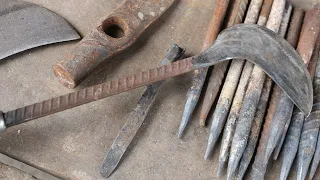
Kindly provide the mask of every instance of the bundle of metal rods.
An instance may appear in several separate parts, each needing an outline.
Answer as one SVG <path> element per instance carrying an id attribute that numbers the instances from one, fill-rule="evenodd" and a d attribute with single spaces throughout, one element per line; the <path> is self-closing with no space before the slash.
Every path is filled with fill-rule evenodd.
<path id="1" fill-rule="evenodd" d="M 245 60 L 222 63 L 213 67 L 210 77 L 207 68 L 195 71 L 192 86 L 189 91 L 178 135 L 181 139 L 185 129 L 199 100 L 200 94 L 204 93 L 204 99 L 201 105 L 200 126 L 204 126 L 211 121 L 211 127 L 208 139 L 208 143 L 204 158 L 208 160 L 220 136 L 222 136 L 219 159 L 219 169 L 218 173 L 219 177 L 227 164 L 227 179 L 243 179 L 250 163 L 253 162 L 252 169 L 247 175 L 252 179 L 264 179 L 268 163 L 272 156 L 275 161 L 281 153 L 282 165 L 279 179 L 287 179 L 294 160 L 297 157 L 297 179 L 306 179 L 310 167 L 309 180 L 313 177 L 320 160 L 320 135 L 319 131 L 320 121 L 320 65 L 319 60 L 320 38 L 319 34 L 320 28 L 320 8 L 316 8 L 306 11 L 293 6 L 285 0 L 234 0 L 214 0 L 218 7 L 214 12 L 203 47 L 204 50 L 212 44 L 222 28 L 223 22 L 227 21 L 227 27 L 240 23 L 249 23 L 264 26 L 284 37 L 296 50 L 309 70 L 311 77 L 314 77 L 314 103 L 312 112 L 309 116 L 304 114 L 297 108 L 283 91 L 257 66 Z M 205 89 L 201 90 L 207 78 L 208 85 Z M 230 9 L 230 14 L 227 19 L 228 9 Z M 212 111 L 212 115 L 208 112 Z"/>

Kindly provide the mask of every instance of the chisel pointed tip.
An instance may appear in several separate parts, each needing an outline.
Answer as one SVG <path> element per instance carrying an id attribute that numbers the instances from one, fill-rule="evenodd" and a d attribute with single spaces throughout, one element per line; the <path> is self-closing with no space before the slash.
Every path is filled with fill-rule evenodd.
<path id="1" fill-rule="evenodd" d="M 218 171 L 218 175 L 217 173 L 218 177 L 221 177 L 223 172 L 224 168 L 226 162 L 224 161 L 219 161 Z"/>
<path id="2" fill-rule="evenodd" d="M 213 150 L 214 146 L 216 142 L 217 137 L 216 139 L 214 135 L 211 130 L 208 140 L 208 142 L 204 158 L 205 160 L 209 160 Z"/>
<path id="3" fill-rule="evenodd" d="M 179 129 L 179 131 L 177 135 L 179 139 L 182 139 L 183 133 L 184 131 Z"/>
<path id="4" fill-rule="evenodd" d="M 212 149 L 207 147 L 207 149 L 205 153 L 204 160 L 209 160 L 210 158 Z"/>
<path id="5" fill-rule="evenodd" d="M 283 159 L 282 165 L 280 173 L 279 180 L 286 180 L 288 176 L 292 165 L 292 160 L 291 162 L 292 156 L 291 154 L 284 154 Z"/>
<path id="6" fill-rule="evenodd" d="M 183 118 L 180 124 L 177 136 L 178 136 L 178 137 L 180 140 L 183 136 L 187 123 L 189 120 L 188 118 Z"/>
<path id="7" fill-rule="evenodd" d="M 232 153 L 230 157 L 229 159 L 227 173 L 227 179 L 231 179 L 230 180 L 235 176 L 235 174 L 237 168 L 238 162 L 236 158 L 237 157 L 232 155 L 234 153 Z"/>
<path id="8" fill-rule="evenodd" d="M 268 143 L 268 144 L 265 155 L 264 162 L 267 163 L 268 163 L 269 160 L 273 151 L 273 150 L 272 146 Z"/>
<path id="9" fill-rule="evenodd" d="M 317 166 L 313 166 L 313 164 L 310 170 L 309 179 L 310 180 L 312 180 L 316 172 L 317 168 Z"/>
<path id="10" fill-rule="evenodd" d="M 297 180 L 305 180 L 307 176 L 308 168 L 309 170 L 309 164 L 311 163 L 308 163 L 309 161 L 305 159 L 300 159 L 300 158 L 298 159 L 299 163 L 298 161 L 297 172 Z"/>

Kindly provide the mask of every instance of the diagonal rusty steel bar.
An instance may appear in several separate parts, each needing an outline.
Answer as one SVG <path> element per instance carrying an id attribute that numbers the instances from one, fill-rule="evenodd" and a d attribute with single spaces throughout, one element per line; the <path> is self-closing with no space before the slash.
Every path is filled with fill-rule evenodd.
<path id="1" fill-rule="evenodd" d="M 309 113 L 311 108 L 310 104 L 312 95 L 311 80 L 306 68 L 301 61 L 299 56 L 296 52 L 285 40 L 266 28 L 256 25 L 243 24 L 236 25 L 223 31 L 218 37 L 216 42 L 206 51 L 199 55 L 192 57 L 170 64 L 147 70 L 130 76 L 122 77 L 117 80 L 111 81 L 48 100 L 20 108 L 4 113 L 4 117 L 0 121 L 8 127 L 65 110 L 107 97 L 116 94 L 127 91 L 173 77 L 201 68 L 210 66 L 228 60 L 236 58 L 249 60 L 261 67 L 284 89 L 297 105 L 307 113 Z M 4 130 L 4 126 L 0 126 L 0 130 Z M 291 81 L 284 81 L 289 77 Z M 296 87 L 294 90 L 290 87 Z"/>
<path id="2" fill-rule="evenodd" d="M 102 165 L 100 169 L 100 174 L 104 177 L 109 177 L 118 165 L 122 157 L 144 121 L 150 109 L 163 82 L 160 81 L 154 84 L 148 86 L 142 96 L 138 102 L 136 107 L 129 116 L 129 117 L 125 124 L 120 131 L 107 153 Z M 168 64 L 179 59 L 183 56 L 184 50 L 174 43 L 168 50 L 160 63 L 161 65 Z"/>
<path id="3" fill-rule="evenodd" d="M 266 156 L 265 157 L 267 161 L 280 140 L 284 130 L 285 124 L 291 117 L 294 105 L 288 96 L 282 91 L 280 94 L 279 100 L 271 125 L 269 134 L 269 138 L 267 144 Z M 301 32 L 300 38 L 301 42 L 298 43 L 297 51 L 301 56 L 304 63 L 308 66 L 312 55 L 313 49 L 317 40 L 317 37 L 320 30 L 320 25 L 319 21 L 320 15 L 318 15 L 316 10 L 306 12 L 306 15 L 303 26 Z M 292 43 L 289 41 L 290 45 Z"/>
<path id="4" fill-rule="evenodd" d="M 198 102 L 202 89 L 204 83 L 207 75 L 208 69 L 209 68 L 201 68 L 194 71 L 194 75 L 192 83 L 192 85 L 189 90 L 187 96 L 187 98 L 184 109 L 181 122 L 179 127 L 178 136 L 180 138 L 181 138 L 186 127 Z M 213 11 L 213 14 L 211 19 L 209 25 L 205 39 L 203 43 L 202 51 L 204 51 L 212 45 L 219 33 L 222 26 L 223 21 L 229 4 L 229 0 L 215 0 L 216 4 L 218 4 L 217 9 Z"/>
<path id="5" fill-rule="evenodd" d="M 244 98 L 238 121 L 232 142 L 230 153 L 230 157 L 228 163 L 228 179 L 234 176 L 239 163 L 247 145 L 248 140 L 250 133 L 251 125 L 253 121 L 257 106 L 258 105 L 264 83 L 266 78 L 266 74 L 257 66 L 255 66 L 252 71 L 252 72 L 246 93 Z M 285 0 L 274 0 L 272 6 L 270 14 L 267 22 L 266 27 L 275 32 L 278 32 L 280 28 L 282 16 L 285 11 Z"/>
<path id="6" fill-rule="evenodd" d="M 222 123 L 224 119 L 223 118 L 219 121 L 212 121 L 212 124 L 209 136 L 207 150 L 204 158 L 207 160 L 209 159 L 211 152 L 215 143 L 218 138 L 219 135 L 222 130 Z M 238 2 L 240 9 L 237 11 L 238 13 L 237 17 L 239 17 L 237 21 L 235 22 L 234 20 L 234 23 L 238 23 L 236 24 L 242 23 L 243 19 L 243 17 L 247 8 L 248 1 L 238 1 Z M 218 90 L 214 90 L 209 88 L 209 86 L 214 85 L 211 83 L 209 83 L 208 87 L 204 101 L 202 108 L 209 108 L 204 106 L 207 106 L 205 105 L 208 99 L 206 99 L 207 95 L 211 93 L 211 94 L 218 93 Z M 249 17 L 248 14 L 245 20 L 247 23 L 254 24 L 256 20 L 255 19 L 252 14 L 252 10 L 249 9 Z M 239 66 L 243 64 L 245 60 L 241 60 L 237 61 L 232 61 L 235 62 L 231 64 L 234 64 L 230 66 L 233 68 L 229 70 L 234 69 L 234 65 L 238 63 L 240 65 Z M 216 78 L 219 77 L 215 75 L 215 76 L 210 77 L 210 81 L 212 80 L 215 82 L 217 82 Z M 235 80 L 230 77 L 230 75 L 226 77 L 226 82 Z M 218 106 L 217 105 L 216 110 L 224 111 L 222 106 Z M 242 69 L 242 67 L 238 67 L 241 68 L 236 70 L 240 72 L 233 72 L 236 74 L 240 74 Z M 225 84 L 222 91 L 223 92 L 224 92 L 226 88 L 231 88 L 229 87 L 225 87 Z M 220 98 L 218 104 L 221 104 L 221 101 L 225 101 Z M 211 108 L 212 104 L 208 106 Z M 236 88 L 237 87 L 230 87 L 232 88 Z M 230 100 L 227 102 L 231 103 Z M 220 88 L 218 86 L 214 86 Z M 212 90 L 214 91 L 216 92 L 212 92 Z M 201 117 L 200 118 L 203 120 Z"/>

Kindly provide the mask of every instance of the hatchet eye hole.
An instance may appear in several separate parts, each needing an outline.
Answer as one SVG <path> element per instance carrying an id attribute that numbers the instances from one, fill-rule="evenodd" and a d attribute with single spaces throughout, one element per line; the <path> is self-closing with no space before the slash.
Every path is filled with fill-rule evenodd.
<path id="1" fill-rule="evenodd" d="M 112 17 L 105 20 L 102 25 L 103 31 L 109 36 L 113 38 L 121 38 L 125 36 L 125 31 L 126 23 L 120 18 L 116 17 Z"/>

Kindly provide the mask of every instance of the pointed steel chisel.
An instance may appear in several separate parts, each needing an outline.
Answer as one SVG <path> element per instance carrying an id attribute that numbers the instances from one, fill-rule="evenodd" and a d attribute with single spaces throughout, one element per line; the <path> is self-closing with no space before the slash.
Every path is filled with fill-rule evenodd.
<path id="1" fill-rule="evenodd" d="M 79 39 L 80 37 L 77 32 L 67 21 L 57 14 L 41 6 L 27 2 L 15 0 L 0 0 L 0 47 L 0 60 L 17 53 L 33 48 L 41 46 L 60 42 L 64 42 Z"/>
<path id="2" fill-rule="evenodd" d="M 283 159 L 280 175 L 280 180 L 286 180 L 288 176 L 295 157 L 297 153 L 301 134 L 302 129 L 305 118 L 305 114 L 302 112 L 296 107 L 295 107 L 289 129 L 285 139 L 282 155 Z M 313 51 L 313 54 L 310 61 L 309 67 L 308 67 L 311 77 L 314 77 L 318 60 L 319 54 L 320 42 L 318 37 L 317 43 Z M 301 32 L 302 38 L 302 39 L 300 43 L 304 44 L 304 42 L 307 43 L 308 39 L 307 39 L 302 37 L 308 35 L 307 34 L 309 33 Z M 308 52 L 308 50 L 305 51 Z"/>
<path id="3" fill-rule="evenodd" d="M 286 94 L 286 93 L 282 91 L 280 97 L 279 102 L 277 106 L 275 114 L 274 114 L 270 129 L 266 155 L 265 157 L 267 161 L 280 140 L 283 133 L 286 121 L 290 120 L 292 113 L 294 105 L 290 99 Z M 297 52 L 299 53 L 302 58 L 303 62 L 308 66 L 312 55 L 313 49 L 317 40 L 317 37 L 320 30 L 319 15 L 318 16 L 315 10 L 307 12 L 305 19 L 304 24 L 302 28 L 300 39 L 304 39 L 304 42 L 299 43 L 297 48 Z M 289 41 L 288 42 L 294 47 L 296 46 Z"/>
<path id="4" fill-rule="evenodd" d="M 147 115 L 149 110 L 153 103 L 160 88 L 162 84 L 162 81 L 148 86 L 143 94 L 134 110 L 129 116 L 127 121 L 120 131 L 118 135 L 115 139 L 112 145 L 108 151 L 100 170 L 100 174 L 104 177 L 109 177 L 116 168 L 122 157 L 138 131 L 145 119 Z M 168 64 L 182 57 L 184 50 L 175 44 L 166 52 L 164 59 L 159 63 L 162 65 Z"/>
<path id="5" fill-rule="evenodd" d="M 238 83 L 231 84 L 231 86 L 237 86 L 237 91 L 232 93 L 234 93 L 234 98 L 231 106 L 230 113 L 227 110 L 226 115 L 229 114 L 225 127 L 223 135 L 222 140 L 219 157 L 219 162 L 218 175 L 221 176 L 224 166 L 227 161 L 229 154 L 230 147 L 234 132 L 236 123 L 242 104 L 243 97 L 246 89 L 249 78 L 253 68 L 253 64 L 247 61 L 246 61 L 244 66 L 240 77 L 232 77 L 236 79 L 240 78 Z M 261 7 L 263 3 L 263 0 L 256 0 L 252 1 L 251 0 L 248 10 L 245 21 L 251 21 L 252 23 L 256 23 L 258 19 L 258 25 L 263 25 L 265 24 L 262 19 L 263 14 L 269 14 L 268 10 L 264 9 L 268 6 Z M 259 17 L 259 12 L 261 8 L 261 14 Z M 232 71 L 230 66 L 229 72 Z"/>
<path id="6" fill-rule="evenodd" d="M 234 86 L 230 87 L 229 85 L 225 83 L 222 89 L 222 93 L 220 95 L 213 118 L 214 119 L 212 122 L 210 133 L 209 135 L 207 148 L 204 159 L 208 160 L 210 158 L 211 152 L 217 139 L 221 132 L 224 125 L 224 123 L 223 123 L 226 119 L 226 114 L 222 115 L 221 111 L 222 112 L 228 113 L 226 107 L 222 105 L 221 104 L 226 102 L 226 106 L 227 106 L 231 105 L 232 99 L 227 99 L 228 93 L 232 93 L 233 90 L 235 90 L 236 86 Z M 248 1 L 238 0 L 235 3 L 236 7 L 234 7 L 233 11 L 234 11 L 237 18 L 235 22 L 232 18 L 230 22 L 234 22 L 233 23 L 229 23 L 229 25 L 242 23 L 243 19 L 244 13 L 247 9 Z M 233 61 L 231 67 L 231 68 L 228 74 L 232 74 L 233 75 L 240 74 L 242 70 L 242 66 L 244 62 L 244 60 L 240 60 L 236 61 Z M 227 75 L 226 81 L 224 82 L 232 82 L 236 83 L 234 81 L 238 82 L 238 79 L 230 77 L 230 75 Z M 208 87 L 206 94 L 204 102 L 207 101 L 206 97 L 209 93 L 213 94 L 214 93 L 218 93 L 217 89 L 213 90 L 217 92 L 211 92 L 212 90 Z M 218 76 L 216 75 L 211 77 L 210 78 L 210 82 L 211 81 L 217 82 L 217 80 Z M 233 66 L 239 66 L 236 71 L 231 72 L 235 67 Z M 217 86 L 214 82 L 215 86 L 215 87 L 219 88 L 221 86 Z M 228 89 L 231 90 L 226 93 L 224 92 Z M 213 71 L 217 71 L 216 66 Z M 213 85 L 213 84 L 209 82 L 209 86 Z M 218 111 L 221 113 L 216 113 L 216 111 Z M 221 73 L 222 76 L 225 73 Z M 204 107 L 205 103 L 202 107 L 203 109 Z M 212 105 L 213 104 L 210 105 L 210 109 Z M 202 118 L 202 113 L 200 118 Z M 234 9 L 237 8 L 239 9 Z"/>
<path id="7" fill-rule="evenodd" d="M 184 109 L 181 122 L 179 127 L 178 134 L 178 138 L 182 138 L 183 134 L 188 123 L 198 102 L 207 74 L 208 70 L 208 67 L 204 67 L 206 68 L 201 68 L 194 71 L 194 76 L 192 81 L 192 85 L 189 90 L 187 94 L 187 98 Z M 217 9 L 215 9 L 212 15 L 206 35 L 205 39 L 203 43 L 202 51 L 204 51 L 212 45 L 219 33 L 222 26 L 225 15 L 229 4 L 229 0 L 215 0 L 216 4 L 218 4 L 218 5 Z"/>
<path id="8" fill-rule="evenodd" d="M 247 144 L 248 144 L 242 156 L 240 161 L 239 166 L 237 177 L 237 180 L 242 180 L 250 163 L 255 151 L 258 140 L 262 126 L 265 115 L 267 108 L 268 103 L 271 89 L 270 87 L 272 86 L 273 82 L 271 78 L 267 77 L 264 84 L 259 102 L 252 125 L 248 142 Z"/>
<path id="9" fill-rule="evenodd" d="M 292 36 L 292 34 L 296 34 L 296 38 L 290 38 L 291 40 L 290 39 L 292 45 L 294 44 L 298 44 L 299 36 L 301 29 L 302 21 L 303 23 L 304 12 L 302 9 L 296 8 L 295 8 L 292 15 L 291 20 L 293 22 L 297 22 L 295 23 L 291 23 L 290 27 L 289 28 L 287 36 Z M 279 155 L 284 142 L 286 137 L 287 132 L 291 123 L 291 119 L 293 120 L 294 119 L 292 115 L 292 118 L 286 121 L 286 123 L 284 132 L 282 134 L 281 140 L 278 144 L 276 148 L 277 148 L 274 154 L 274 159 L 277 159 Z M 273 91 L 274 94 L 276 90 L 275 89 L 277 86 L 277 93 L 280 93 L 281 89 L 276 85 Z M 277 104 L 270 104 L 270 106 L 277 106 Z M 310 73 L 311 75 L 315 73 Z M 310 69 L 309 72 L 311 72 Z M 294 109 L 293 112 L 295 112 Z M 313 67 L 315 67 L 314 65 Z"/>
<path id="10" fill-rule="evenodd" d="M 239 163 L 241 159 L 242 155 L 245 150 L 250 133 L 251 126 L 256 110 L 260 97 L 262 90 L 266 77 L 266 75 L 260 67 L 256 66 L 253 69 L 248 86 L 243 102 L 243 105 L 241 109 L 238 121 L 232 142 L 230 153 L 230 157 L 228 163 L 228 179 L 230 179 L 234 176 Z M 285 11 L 285 0 L 274 0 L 270 14 L 267 22 L 266 27 L 275 32 L 279 31 L 283 14 Z"/>

